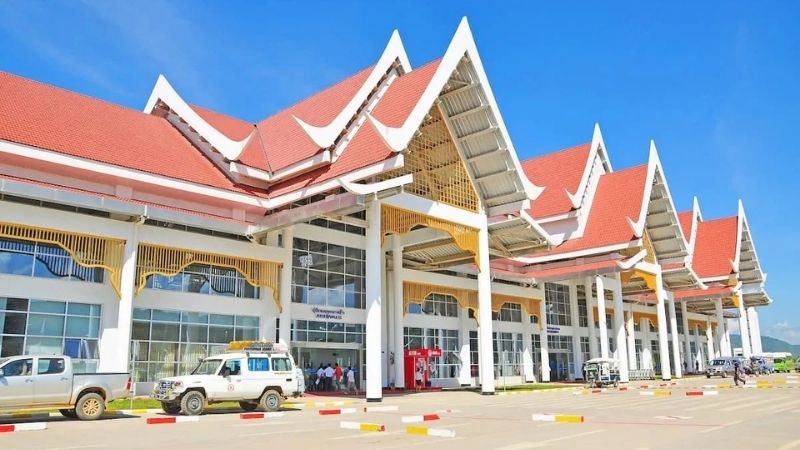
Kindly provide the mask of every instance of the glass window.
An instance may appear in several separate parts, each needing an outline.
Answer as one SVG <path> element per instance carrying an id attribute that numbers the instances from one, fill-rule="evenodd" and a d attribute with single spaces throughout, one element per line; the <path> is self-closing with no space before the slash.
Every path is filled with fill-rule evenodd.
<path id="1" fill-rule="evenodd" d="M 571 326 L 571 312 L 569 294 L 569 286 L 555 283 L 545 283 L 545 296 L 547 315 L 547 323 L 550 325 L 567 326 Z"/>
<path id="2" fill-rule="evenodd" d="M 363 324 L 356 324 L 333 322 L 328 322 L 297 320 L 291 321 L 291 329 L 292 341 L 301 342 L 321 342 L 344 343 L 363 343 L 365 331 Z"/>
<path id="3" fill-rule="evenodd" d="M 292 282 L 292 302 L 326 306 L 357 308 L 363 309 L 365 304 L 364 299 L 364 254 L 363 250 L 315 241 L 295 239 L 293 251 Z"/>
<path id="4" fill-rule="evenodd" d="M 85 281 L 101 283 L 103 279 L 103 269 L 84 267 L 76 263 L 66 251 L 55 245 L 14 239 L 0 238 L 0 273 L 25 276 Z"/>
<path id="5" fill-rule="evenodd" d="M 458 306 L 457 301 L 453 296 L 433 293 L 427 296 L 421 305 L 413 303 L 408 304 L 408 312 L 414 314 L 421 314 L 441 316 L 452 317 L 458 317 Z"/>
<path id="6" fill-rule="evenodd" d="M 523 346 L 521 333 L 493 332 L 493 350 L 495 373 L 495 377 L 502 376 L 519 376 L 522 372 L 522 352 Z"/>
<path id="7" fill-rule="evenodd" d="M 28 358 L 26 359 L 22 359 L 10 362 L 3 367 L 4 377 L 22 376 L 29 376 L 33 374 L 33 358 Z"/>
<path id="8" fill-rule="evenodd" d="M 269 359 L 265 357 L 261 358 L 248 358 L 248 370 L 252 372 L 269 371 Z"/>
<path id="9" fill-rule="evenodd" d="M 522 319 L 522 311 L 521 306 L 517 304 L 506 303 L 502 305 L 500 312 L 492 312 L 492 316 L 493 320 L 503 321 L 508 322 L 514 322 L 521 323 Z"/>
<path id="10" fill-rule="evenodd" d="M 37 374 L 41 375 L 56 374 L 63 373 L 65 369 L 64 359 L 60 358 L 39 358 L 37 365 Z"/>
<path id="11" fill-rule="evenodd" d="M 260 294 L 259 289 L 248 282 L 241 273 L 233 269 L 225 267 L 205 264 L 191 264 L 180 273 L 173 276 L 165 276 L 156 274 L 148 276 L 146 286 L 148 288 L 220 296 L 227 296 L 237 298 L 258 299 Z"/>
<path id="12" fill-rule="evenodd" d="M 292 369 L 291 364 L 288 358 L 272 358 L 273 370 L 277 372 L 284 371 L 289 371 Z"/>
<path id="13" fill-rule="evenodd" d="M 454 378 L 458 377 L 458 371 L 461 364 L 459 353 L 458 338 L 459 334 L 458 330 L 424 328 L 408 327 L 404 327 L 404 344 L 405 348 L 412 349 L 424 348 L 431 349 L 437 348 L 442 350 L 442 357 L 431 357 L 429 363 L 430 378 Z"/>

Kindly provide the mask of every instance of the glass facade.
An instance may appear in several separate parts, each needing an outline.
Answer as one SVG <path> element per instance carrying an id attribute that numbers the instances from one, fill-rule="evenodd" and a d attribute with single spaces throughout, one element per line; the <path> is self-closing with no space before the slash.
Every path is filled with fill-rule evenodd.
<path id="1" fill-rule="evenodd" d="M 564 380 L 568 379 L 570 374 L 574 372 L 574 356 L 572 338 L 571 336 L 556 335 L 552 335 L 548 337 L 548 349 L 550 353 L 551 365 L 551 379 Z M 554 368 L 556 372 L 552 372 Z"/>
<path id="2" fill-rule="evenodd" d="M 493 332 L 493 348 L 495 377 L 508 376 L 520 376 L 522 373 L 522 359 L 523 345 L 521 333 Z"/>
<path id="3" fill-rule="evenodd" d="M 404 327 L 404 347 L 408 349 L 429 348 L 440 348 L 444 356 L 430 358 L 430 378 L 457 378 L 460 364 L 459 357 L 458 339 L 459 335 L 458 330 L 424 328 L 412 327 Z"/>
<path id="4" fill-rule="evenodd" d="M 365 254 L 364 250 L 310 240 L 295 238 L 293 244 L 292 291 L 292 302 L 299 303 L 365 309 Z"/>
<path id="5" fill-rule="evenodd" d="M 578 311 L 579 319 L 579 327 L 588 327 L 588 310 L 585 295 L 582 291 L 578 291 L 577 298 Z"/>
<path id="6" fill-rule="evenodd" d="M 0 273 L 32 277 L 49 278 L 81 281 L 99 283 L 103 283 L 103 268 L 89 268 L 78 265 L 70 255 L 63 249 L 55 245 L 39 243 L 32 241 L 4 238 L 0 238 Z"/>
<path id="7" fill-rule="evenodd" d="M 472 377 L 479 377 L 479 354 L 478 335 L 478 331 L 469 331 L 470 364 L 470 373 Z"/>
<path id="8" fill-rule="evenodd" d="M 590 358 L 590 342 L 588 337 L 582 337 L 584 336 L 580 337 L 580 348 L 582 356 L 582 360 L 585 362 L 589 360 Z"/>
<path id="9" fill-rule="evenodd" d="M 298 342 L 317 342 L 340 343 L 352 343 L 363 344 L 365 337 L 365 326 L 362 324 L 356 324 L 336 322 L 313 321 L 303 320 L 293 320 L 291 323 L 291 340 Z"/>
<path id="10" fill-rule="evenodd" d="M 571 326 L 571 313 L 569 295 L 569 287 L 565 285 L 553 283 L 545 283 L 545 296 L 547 315 L 547 325 Z"/>
<path id="11" fill-rule="evenodd" d="M 522 310 L 520 305 L 507 303 L 502 305 L 500 312 L 492 312 L 492 319 L 497 321 L 512 322 L 521 323 L 522 319 Z"/>
<path id="12" fill-rule="evenodd" d="M 187 374 L 204 358 L 225 352 L 230 341 L 239 340 L 259 340 L 259 318 L 252 316 L 241 316 L 170 310 L 134 308 L 132 326 L 132 351 L 138 347 L 134 357 L 134 380 L 139 381 L 154 381 L 161 378 Z"/>
<path id="13" fill-rule="evenodd" d="M 66 355 L 74 358 L 75 372 L 95 372 L 99 361 L 98 339 L 100 328 L 101 306 L 92 304 L 0 297 L 0 357 L 23 355 Z"/>
<path id="14" fill-rule="evenodd" d="M 231 268 L 201 264 L 192 264 L 175 276 L 167 276 L 156 274 L 148 276 L 146 283 L 146 288 L 165 290 L 240 298 L 259 299 L 259 288 L 252 285 L 237 271 Z"/>
<path id="15" fill-rule="evenodd" d="M 413 314 L 420 314 L 440 316 L 451 317 L 458 317 L 458 306 L 457 301 L 453 296 L 433 293 L 428 296 L 420 306 L 420 304 L 410 303 L 408 306 L 408 313 Z"/>

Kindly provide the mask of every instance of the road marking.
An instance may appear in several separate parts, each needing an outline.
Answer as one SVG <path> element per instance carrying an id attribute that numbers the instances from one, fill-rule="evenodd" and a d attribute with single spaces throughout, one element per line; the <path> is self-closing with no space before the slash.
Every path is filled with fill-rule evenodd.
<path id="1" fill-rule="evenodd" d="M 730 412 L 761 405 L 766 404 L 775 403 L 775 399 L 771 397 L 759 400 L 754 400 L 748 397 L 747 402 L 733 406 L 725 408 L 721 408 L 720 411 Z"/>
<path id="2" fill-rule="evenodd" d="M 285 425 L 297 423 L 293 421 L 262 421 L 264 422 L 246 423 L 247 424 L 232 425 L 232 427 L 237 428 L 259 427 L 268 426 Z"/>
<path id="3" fill-rule="evenodd" d="M 269 432 L 258 433 L 244 434 L 238 436 L 240 437 L 251 437 L 272 435 L 277 434 L 300 433 L 319 431 L 321 427 L 313 427 L 315 428 L 310 428 L 295 430 L 285 430 Z M 332 430 L 332 428 L 324 428 L 327 430 Z"/>
<path id="4" fill-rule="evenodd" d="M 800 447 L 800 440 L 795 440 L 797 441 L 790 442 L 778 448 L 778 450 L 787 450 L 795 448 Z"/>
<path id="5" fill-rule="evenodd" d="M 563 436 L 547 440 L 532 442 L 524 442 L 496 448 L 496 450 L 520 450 L 544 447 L 556 442 L 590 435 L 604 432 L 607 430 L 601 429 L 586 432 Z"/>
<path id="6" fill-rule="evenodd" d="M 738 420 L 740 421 L 736 421 L 732 422 L 719 426 L 707 429 L 700 431 L 700 433 L 707 433 L 720 430 L 729 427 L 743 422 L 743 420 Z"/>

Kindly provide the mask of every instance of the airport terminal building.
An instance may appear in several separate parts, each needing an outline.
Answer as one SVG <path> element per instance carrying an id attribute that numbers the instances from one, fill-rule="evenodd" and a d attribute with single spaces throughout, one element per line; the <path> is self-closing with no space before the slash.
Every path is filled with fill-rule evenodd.
<path id="1" fill-rule="evenodd" d="M 427 376 L 432 387 L 480 386 L 484 393 L 494 392 L 496 384 L 580 379 L 584 360 L 614 356 L 620 363 L 623 381 L 656 373 L 665 379 L 704 369 L 707 359 L 732 354 L 729 325 L 738 320 L 745 356 L 762 352 L 757 309 L 771 302 L 742 203 L 731 217 L 704 220 L 696 198 L 691 211 L 677 211 L 654 143 L 637 167 L 614 168 L 598 125 L 573 140 L 586 143 L 520 161 L 465 19 L 440 58 L 413 69 L 396 32 L 372 66 L 255 124 L 189 103 L 161 76 L 141 112 L 0 71 L 0 357 L 22 354 L 67 354 L 85 371 L 129 371 L 140 382 L 188 372 L 201 358 L 224 351 L 230 341 L 264 339 L 288 342 L 301 368 L 337 363 L 355 368 L 368 400 L 380 400 L 384 386 L 404 387 L 415 356 L 428 355 Z"/>

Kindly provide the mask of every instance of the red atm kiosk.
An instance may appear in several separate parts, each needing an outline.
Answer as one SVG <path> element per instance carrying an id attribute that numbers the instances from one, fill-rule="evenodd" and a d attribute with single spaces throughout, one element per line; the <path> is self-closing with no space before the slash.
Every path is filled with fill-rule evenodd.
<path id="1" fill-rule="evenodd" d="M 431 363 L 430 358 L 442 357 L 442 350 L 438 348 L 427 349 L 423 348 L 419 349 L 408 349 L 404 351 L 404 360 L 405 382 L 406 389 L 413 389 L 415 386 L 415 375 L 417 367 L 421 367 L 423 371 L 422 388 L 429 387 L 430 370 L 429 369 Z"/>

